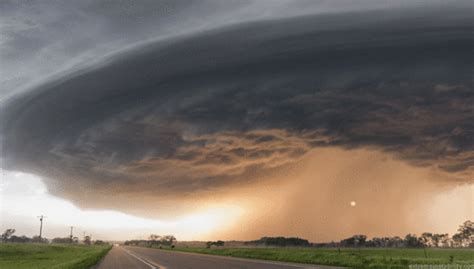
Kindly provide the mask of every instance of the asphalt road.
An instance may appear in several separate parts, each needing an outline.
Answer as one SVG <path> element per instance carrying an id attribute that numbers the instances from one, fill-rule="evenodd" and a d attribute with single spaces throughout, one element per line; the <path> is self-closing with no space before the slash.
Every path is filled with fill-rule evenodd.
<path id="1" fill-rule="evenodd" d="M 318 266 L 276 262 L 245 259 L 208 255 L 168 251 L 163 250 L 137 247 L 132 247 L 114 246 L 104 259 L 98 265 L 97 269 L 300 269 L 304 268 L 313 269 L 331 269 L 337 267 Z"/>

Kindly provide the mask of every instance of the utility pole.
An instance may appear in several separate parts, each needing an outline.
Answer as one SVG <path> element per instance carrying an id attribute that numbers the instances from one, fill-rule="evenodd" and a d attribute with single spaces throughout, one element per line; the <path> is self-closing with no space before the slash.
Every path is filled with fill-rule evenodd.
<path id="1" fill-rule="evenodd" d="M 70 227 L 70 243 L 73 243 L 73 228 L 75 227 L 71 226 Z"/>
<path id="2" fill-rule="evenodd" d="M 39 241 L 42 242 L 42 233 L 43 219 L 47 217 L 42 215 L 37 217 L 40 219 L 40 230 L 39 237 Z"/>

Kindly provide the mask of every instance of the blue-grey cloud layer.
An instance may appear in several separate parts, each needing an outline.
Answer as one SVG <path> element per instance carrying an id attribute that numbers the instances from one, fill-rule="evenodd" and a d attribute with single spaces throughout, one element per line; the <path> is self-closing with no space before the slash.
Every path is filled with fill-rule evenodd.
<path id="1" fill-rule="evenodd" d="M 175 196 L 239 183 L 250 175 L 278 170 L 295 162 L 306 152 L 319 146 L 373 147 L 391 152 L 412 164 L 430 166 L 460 181 L 472 181 L 474 168 L 474 93 L 472 81 L 472 15 L 461 7 L 452 6 L 444 9 L 425 9 L 385 10 L 299 17 L 239 24 L 157 42 L 121 54 L 100 66 L 77 72 L 57 80 L 49 82 L 10 101 L 4 109 L 1 118 L 4 168 L 31 172 L 45 176 L 56 191 L 74 199 L 84 199 L 82 189 L 88 189 L 88 195 L 111 196 L 122 193 L 141 195 Z"/>
<path id="2" fill-rule="evenodd" d="M 321 13 L 384 8 L 402 6 L 418 6 L 425 0 L 405 0 L 393 1 L 363 0 L 355 2 L 350 0 L 327 1 L 323 0 L 228 0 L 224 2 L 217 0 L 159 0 L 117 1 L 99 0 L 67 1 L 46 0 L 42 1 L 16 0 L 5 0 L 0 2 L 0 59 L 0 101 L 24 89 L 50 79 L 79 68 L 91 65 L 93 61 L 100 60 L 104 55 L 117 52 L 127 47 L 153 40 L 160 40 L 207 29 L 217 28 L 234 23 Z M 429 5 L 446 5 L 440 0 L 431 0 Z"/>

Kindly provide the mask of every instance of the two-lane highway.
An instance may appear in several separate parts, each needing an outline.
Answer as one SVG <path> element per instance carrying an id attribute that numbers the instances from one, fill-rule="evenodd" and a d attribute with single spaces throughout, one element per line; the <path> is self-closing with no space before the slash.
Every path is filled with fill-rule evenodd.
<path id="1" fill-rule="evenodd" d="M 334 267 L 319 266 L 309 265 L 277 262 L 237 258 L 209 255 L 199 254 L 179 252 L 137 247 L 121 247 L 115 246 L 99 264 L 98 269 L 301 269 L 305 268 L 310 269 L 319 269 L 336 268 Z"/>

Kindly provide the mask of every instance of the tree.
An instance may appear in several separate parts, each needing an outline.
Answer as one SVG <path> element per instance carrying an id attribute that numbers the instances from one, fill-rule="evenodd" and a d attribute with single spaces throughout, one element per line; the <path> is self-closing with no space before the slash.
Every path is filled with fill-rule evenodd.
<path id="1" fill-rule="evenodd" d="M 461 225 L 460 226 L 458 230 L 459 237 L 462 239 L 462 245 L 465 246 L 469 246 L 474 243 L 474 222 L 469 220 L 467 221 L 466 221 Z"/>
<path id="2" fill-rule="evenodd" d="M 62 238 L 59 237 L 52 239 L 52 243 L 62 244 L 66 244 L 71 243 L 71 241 L 70 237 L 66 237 Z"/>
<path id="3" fill-rule="evenodd" d="M 149 239 L 151 242 L 151 246 L 155 245 L 157 241 L 161 241 L 161 236 L 155 234 L 151 234 L 149 237 Z"/>
<path id="4" fill-rule="evenodd" d="M 35 237 L 34 235 L 31 241 L 37 243 L 48 243 L 49 241 L 49 240 L 43 237 L 39 237 L 37 234 Z"/>
<path id="5" fill-rule="evenodd" d="M 366 235 L 355 235 L 351 237 L 343 240 L 341 241 L 341 245 L 347 247 L 356 247 L 365 246 L 366 241 L 367 237 Z"/>
<path id="6" fill-rule="evenodd" d="M 219 247 L 224 246 L 225 242 L 220 240 L 216 241 L 208 241 L 206 244 L 207 248 L 209 248 L 214 245 L 215 246 Z"/>
<path id="7" fill-rule="evenodd" d="M 463 243 L 463 239 L 461 234 L 457 233 L 458 234 L 454 234 L 452 237 L 453 246 L 456 247 L 462 247 Z"/>
<path id="8" fill-rule="evenodd" d="M 448 233 L 444 234 L 441 234 L 440 237 L 440 247 L 450 247 L 450 241 L 451 241 Z"/>
<path id="9" fill-rule="evenodd" d="M 470 236 L 474 235 L 474 222 L 469 220 L 467 221 L 466 221 L 459 227 L 458 232 L 466 236 Z"/>
<path id="10" fill-rule="evenodd" d="M 404 240 L 406 248 L 407 247 L 420 247 L 424 245 L 420 242 L 420 241 L 418 237 L 414 234 L 408 234 L 405 236 L 405 240 Z"/>
<path id="11" fill-rule="evenodd" d="M 161 238 L 161 243 L 166 246 L 171 246 L 175 244 L 177 240 L 173 235 L 166 235 Z"/>
<path id="12" fill-rule="evenodd" d="M 356 246 L 365 246 L 366 240 L 367 240 L 367 236 L 365 235 L 356 235 L 354 236 L 355 240 Z"/>
<path id="13" fill-rule="evenodd" d="M 448 234 L 433 234 L 432 238 L 433 246 L 438 247 L 442 246 L 444 244 L 442 243 L 446 241 L 446 238 L 449 238 Z"/>
<path id="14" fill-rule="evenodd" d="M 8 241 L 8 242 L 17 243 L 27 243 L 32 242 L 32 239 L 23 235 L 24 236 L 18 236 L 12 235 L 14 236 L 11 236 L 9 240 Z"/>
<path id="15" fill-rule="evenodd" d="M 6 229 L 4 233 L 1 236 L 1 240 L 4 242 L 8 241 L 9 238 L 14 234 L 16 230 L 9 228 L 11 229 Z"/>
<path id="16" fill-rule="evenodd" d="M 300 238 L 290 237 L 289 238 L 283 237 L 262 237 L 261 239 L 247 242 L 245 243 L 247 244 L 261 245 L 274 246 L 309 246 L 310 244 L 308 240 Z"/>
<path id="17" fill-rule="evenodd" d="M 85 245 L 90 245 L 91 243 L 91 237 L 89 236 L 85 236 L 83 241 Z"/>
<path id="18" fill-rule="evenodd" d="M 432 233 L 431 233 L 426 232 L 422 234 L 420 238 L 420 242 L 426 247 L 429 247 L 433 245 L 433 237 Z"/>

